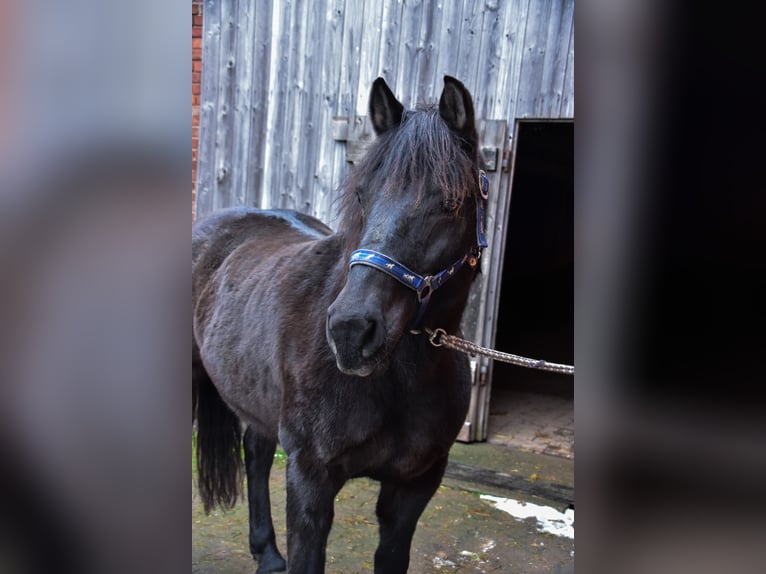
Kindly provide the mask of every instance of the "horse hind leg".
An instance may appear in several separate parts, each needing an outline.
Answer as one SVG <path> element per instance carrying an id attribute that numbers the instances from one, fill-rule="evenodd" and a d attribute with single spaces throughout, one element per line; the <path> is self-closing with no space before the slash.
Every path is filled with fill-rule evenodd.
<path id="1" fill-rule="evenodd" d="M 247 489 L 249 509 L 249 537 L 251 553 L 259 565 L 257 574 L 282 571 L 286 570 L 286 564 L 276 545 L 275 534 L 272 520 L 269 487 L 269 476 L 276 448 L 276 441 L 259 435 L 248 425 L 244 435 L 245 466 L 247 479 Z"/>

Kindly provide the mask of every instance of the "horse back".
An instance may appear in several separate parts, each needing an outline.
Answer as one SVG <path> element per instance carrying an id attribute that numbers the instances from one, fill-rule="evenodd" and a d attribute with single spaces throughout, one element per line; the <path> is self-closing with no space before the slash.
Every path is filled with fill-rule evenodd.
<path id="1" fill-rule="evenodd" d="M 286 254 L 304 244 L 329 237 L 332 233 L 331 229 L 313 217 L 290 210 L 261 210 L 253 208 L 232 208 L 219 211 L 197 221 L 192 227 L 192 299 L 195 310 L 195 322 L 202 319 L 198 306 L 203 302 L 209 306 L 215 299 L 222 303 L 235 298 L 232 294 L 223 293 L 220 284 L 223 279 L 228 286 L 246 286 L 251 283 L 254 272 L 267 278 L 273 271 L 273 265 L 263 269 L 262 263 L 272 258 L 278 262 Z"/>
<path id="2" fill-rule="evenodd" d="M 283 245 L 319 239 L 332 234 L 332 230 L 320 221 L 310 216 L 289 210 L 261 210 L 253 208 L 232 208 L 219 211 L 198 220 L 192 227 L 192 269 L 194 281 L 193 292 L 197 286 L 197 280 L 205 281 L 216 271 L 233 251 L 246 242 L 253 240 L 258 242 L 260 253 L 269 254 Z"/>

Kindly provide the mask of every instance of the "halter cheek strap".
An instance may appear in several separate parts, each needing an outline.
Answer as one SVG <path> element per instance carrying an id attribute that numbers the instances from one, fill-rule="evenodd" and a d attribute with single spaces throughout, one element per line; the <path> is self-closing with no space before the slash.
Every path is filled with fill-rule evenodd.
<path id="1" fill-rule="evenodd" d="M 366 249 L 359 249 L 352 252 L 349 265 L 363 265 L 372 267 L 385 273 L 416 292 L 419 304 L 418 314 L 409 329 L 416 329 L 425 313 L 432 294 L 457 272 L 464 264 L 468 263 L 470 267 L 475 267 L 482 253 L 482 249 L 488 246 L 485 233 L 486 217 L 486 206 L 489 190 L 489 180 L 485 173 L 482 169 L 479 174 L 480 183 L 479 192 L 476 197 L 477 208 L 476 243 L 463 257 L 436 274 L 423 276 L 411 270 L 394 259 L 377 251 Z"/>
<path id="2" fill-rule="evenodd" d="M 486 173 L 482 170 L 480 170 L 479 178 L 480 182 L 479 193 L 477 197 L 477 245 L 480 253 L 482 249 L 488 247 L 487 239 L 485 234 L 486 218 L 485 214 L 486 210 L 486 205 L 489 195 L 489 181 Z"/>

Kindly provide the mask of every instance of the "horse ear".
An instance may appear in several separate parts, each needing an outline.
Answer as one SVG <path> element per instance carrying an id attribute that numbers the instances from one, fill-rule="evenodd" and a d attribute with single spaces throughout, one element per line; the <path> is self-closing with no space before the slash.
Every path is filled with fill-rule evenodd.
<path id="1" fill-rule="evenodd" d="M 369 102 L 369 111 L 375 133 L 379 135 L 393 128 L 401 125 L 404 113 L 404 107 L 396 98 L 384 80 L 379 77 L 374 82 L 371 90 Z"/>
<path id="2" fill-rule="evenodd" d="M 473 103 L 470 93 L 460 81 L 450 76 L 444 75 L 444 88 L 439 101 L 439 114 L 451 130 L 455 132 L 473 149 L 478 146 L 478 135 L 476 130 Z"/>

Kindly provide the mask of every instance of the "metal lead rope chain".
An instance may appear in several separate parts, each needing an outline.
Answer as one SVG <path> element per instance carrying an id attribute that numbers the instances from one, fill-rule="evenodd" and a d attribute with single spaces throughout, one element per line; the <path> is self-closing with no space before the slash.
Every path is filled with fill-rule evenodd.
<path id="1" fill-rule="evenodd" d="M 574 366 L 533 359 L 485 348 L 455 336 L 449 335 L 441 327 L 435 330 L 425 329 L 431 344 L 436 347 L 442 346 L 471 355 L 479 354 L 499 361 L 524 367 L 549 371 L 562 374 L 574 375 Z"/>

